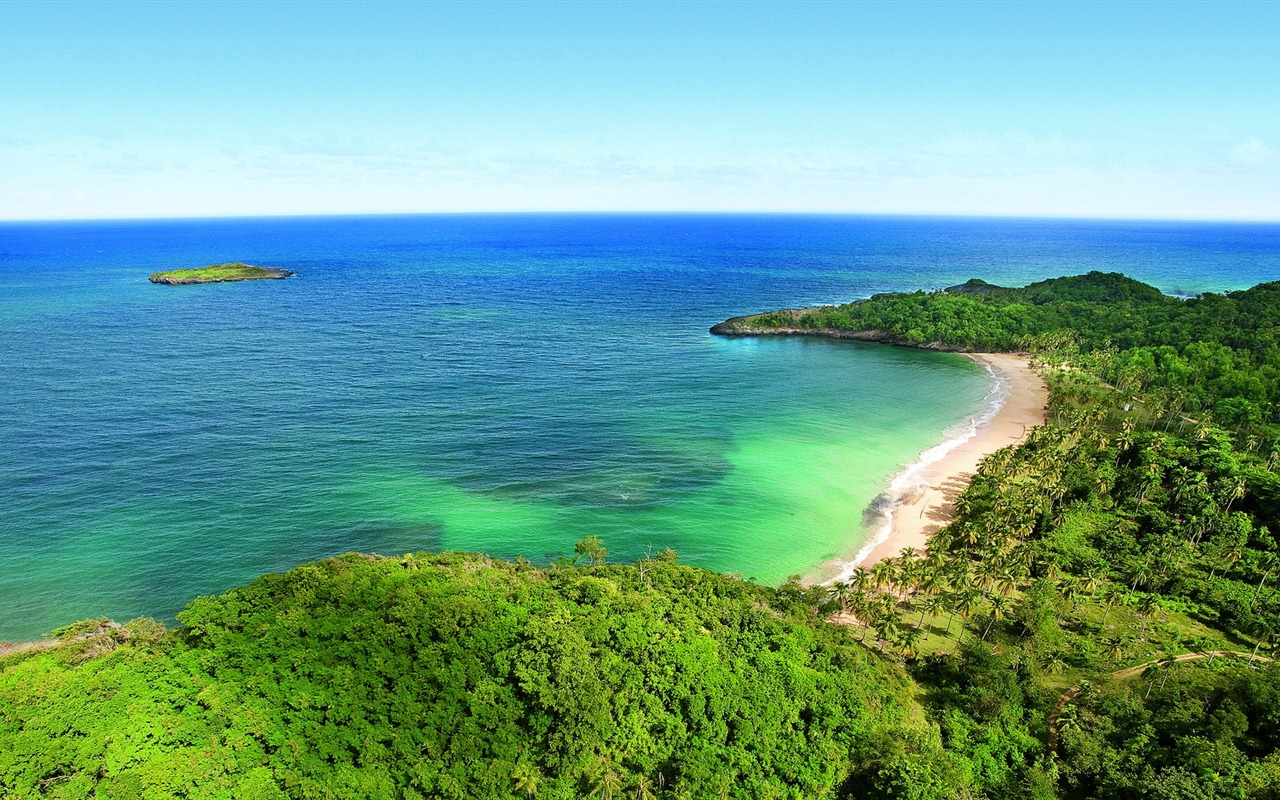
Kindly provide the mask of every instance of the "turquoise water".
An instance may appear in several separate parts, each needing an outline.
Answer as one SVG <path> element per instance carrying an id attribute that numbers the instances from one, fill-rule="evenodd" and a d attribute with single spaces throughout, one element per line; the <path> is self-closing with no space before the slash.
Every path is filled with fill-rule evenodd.
<path id="1" fill-rule="evenodd" d="M 1237 288 L 1280 277 L 1280 229 L 1272 227 L 826 217 L 496 216 L 0 224 L 0 639 L 31 637 L 85 616 L 171 616 L 189 600 L 310 559 L 347 551 L 476 550 L 545 562 L 568 552 L 584 534 L 600 535 L 616 559 L 673 546 L 685 561 L 770 582 L 854 552 L 869 533 L 863 512 L 902 467 L 981 406 L 992 385 L 985 372 L 962 357 L 856 343 L 711 337 L 706 328 L 727 316 L 783 306 L 844 301 L 879 291 L 947 285 L 973 276 L 1013 283 L 1096 268 L 1121 270 L 1172 291 Z M 291 280 L 184 287 L 152 286 L 149 271 L 232 260 L 286 267 L 300 274 Z"/>

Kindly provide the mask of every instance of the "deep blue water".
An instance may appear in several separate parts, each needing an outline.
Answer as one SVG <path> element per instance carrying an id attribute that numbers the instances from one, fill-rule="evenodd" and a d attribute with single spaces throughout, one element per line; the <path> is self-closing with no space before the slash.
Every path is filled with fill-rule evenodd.
<path id="1" fill-rule="evenodd" d="M 1094 269 L 1123 272 L 1174 293 L 1234 289 L 1280 278 L 1280 225 L 1251 225 L 870 217 L 481 215 L 0 224 L 0 639 L 30 637 L 84 616 L 171 616 L 188 600 L 309 559 L 351 550 L 384 552 L 463 547 L 545 562 L 588 533 L 600 533 L 618 558 L 635 558 L 647 545 L 675 547 L 690 562 L 773 581 L 856 547 L 861 509 L 904 463 L 979 405 L 988 387 L 984 373 L 954 356 L 848 343 L 720 340 L 706 328 L 727 316 L 779 307 L 845 301 L 881 291 L 941 287 L 976 276 L 1007 285 Z M 235 260 L 297 270 L 297 279 L 187 287 L 153 286 L 145 278 L 152 271 Z"/>

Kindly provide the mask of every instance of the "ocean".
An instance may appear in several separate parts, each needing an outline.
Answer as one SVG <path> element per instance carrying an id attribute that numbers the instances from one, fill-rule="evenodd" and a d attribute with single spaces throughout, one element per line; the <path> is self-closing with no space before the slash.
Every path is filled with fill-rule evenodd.
<path id="1" fill-rule="evenodd" d="M 1123 272 L 1175 294 L 1230 290 L 1280 278 L 1280 225 L 825 216 L 603 215 L 434 215 L 412 216 L 0 224 L 0 641 L 31 638 L 87 616 L 172 618 L 192 597 L 226 590 L 262 574 L 338 553 L 473 550 L 545 564 L 568 554 L 582 536 L 599 535 L 616 561 L 674 547 L 683 561 L 772 584 L 858 551 L 879 519 L 867 510 L 905 466 L 988 409 L 994 381 L 981 367 L 959 356 L 847 341 L 714 338 L 706 328 L 730 316 L 782 307 L 843 302 L 885 291 L 939 288 L 975 277 L 1009 285 L 1094 269 Z M 149 272 L 236 260 L 297 271 L 288 280 L 172 287 L 148 284 Z"/>

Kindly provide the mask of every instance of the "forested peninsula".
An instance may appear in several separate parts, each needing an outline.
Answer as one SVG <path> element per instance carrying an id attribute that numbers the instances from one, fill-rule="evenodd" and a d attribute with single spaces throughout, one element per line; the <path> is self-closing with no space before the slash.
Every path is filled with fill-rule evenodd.
<path id="1" fill-rule="evenodd" d="M 1280 798 L 1280 592 L 1275 588 L 1280 524 L 1280 417 L 1280 283 L 1180 300 L 1120 275 L 1092 273 L 1009 289 L 975 281 L 945 291 L 882 295 L 847 305 L 740 317 L 716 327 L 717 333 L 833 335 L 953 350 L 1027 352 L 1042 366 L 1050 391 L 1048 418 L 1021 443 L 989 456 L 956 504 L 956 518 L 920 552 L 904 552 L 827 587 L 765 587 L 681 564 L 671 551 L 616 565 L 593 536 L 554 564 L 504 563 L 478 554 L 347 555 L 261 578 L 246 587 L 191 602 L 173 631 L 145 618 L 119 626 L 95 619 L 55 632 L 59 645 L 0 657 L 0 794 L 6 797 L 373 798 L 1153 798 Z"/>
<path id="2" fill-rule="evenodd" d="M 149 281 L 156 284 L 173 285 L 183 285 L 287 278 L 296 275 L 292 271 L 274 267 L 263 267 L 246 264 L 242 262 L 230 262 L 230 263 L 210 265 L 205 267 L 184 269 L 152 273 L 149 277 Z"/>

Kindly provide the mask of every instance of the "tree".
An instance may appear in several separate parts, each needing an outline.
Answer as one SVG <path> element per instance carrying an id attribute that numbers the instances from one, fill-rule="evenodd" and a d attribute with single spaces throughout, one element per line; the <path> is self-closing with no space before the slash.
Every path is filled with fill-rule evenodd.
<path id="1" fill-rule="evenodd" d="M 584 538 L 575 544 L 574 550 L 578 558 L 586 557 L 594 567 L 604 563 L 607 556 L 607 550 L 599 537 L 592 535 Z"/>
<path id="2" fill-rule="evenodd" d="M 1123 604 L 1129 596 L 1129 592 L 1123 587 L 1115 584 L 1111 584 L 1102 592 L 1102 600 L 1106 608 L 1105 609 L 1102 624 L 1105 627 L 1107 620 L 1112 609 L 1119 605 Z"/>
<path id="3" fill-rule="evenodd" d="M 849 604 L 854 594 L 853 587 L 842 581 L 835 581 L 830 586 L 828 590 L 828 594 L 831 599 L 839 603 L 842 612 L 848 613 L 850 607 Z"/>
<path id="4" fill-rule="evenodd" d="M 635 796 L 636 800 L 658 800 L 653 783 L 646 775 L 641 775 L 636 778 L 635 787 Z"/>
<path id="5" fill-rule="evenodd" d="M 591 770 L 592 784 L 592 792 L 602 800 L 612 800 L 623 793 L 623 781 L 611 760 L 606 757 L 598 757 Z"/>
<path id="6" fill-rule="evenodd" d="M 512 774 L 516 791 L 523 792 L 530 798 L 535 797 L 538 791 L 538 787 L 542 776 L 540 770 L 534 765 L 528 762 L 520 762 L 514 768 Z"/>
<path id="7" fill-rule="evenodd" d="M 1144 624 L 1140 636 L 1145 637 L 1150 622 L 1150 618 L 1160 607 L 1158 595 L 1148 593 L 1141 597 L 1138 602 L 1136 610 L 1139 616 L 1144 619 Z"/>
<path id="8" fill-rule="evenodd" d="M 1260 580 L 1251 597 L 1248 608 L 1252 610 L 1253 606 L 1267 579 L 1280 561 L 1274 552 L 1264 552 L 1259 555 L 1258 560 L 1257 567 L 1263 570 L 1263 576 Z"/>
<path id="9" fill-rule="evenodd" d="M 991 628 L 995 623 L 1000 622 L 1007 618 L 1011 603 L 1007 598 L 997 595 L 991 599 L 991 608 L 989 612 L 989 621 L 981 637 L 984 642 Z"/>

